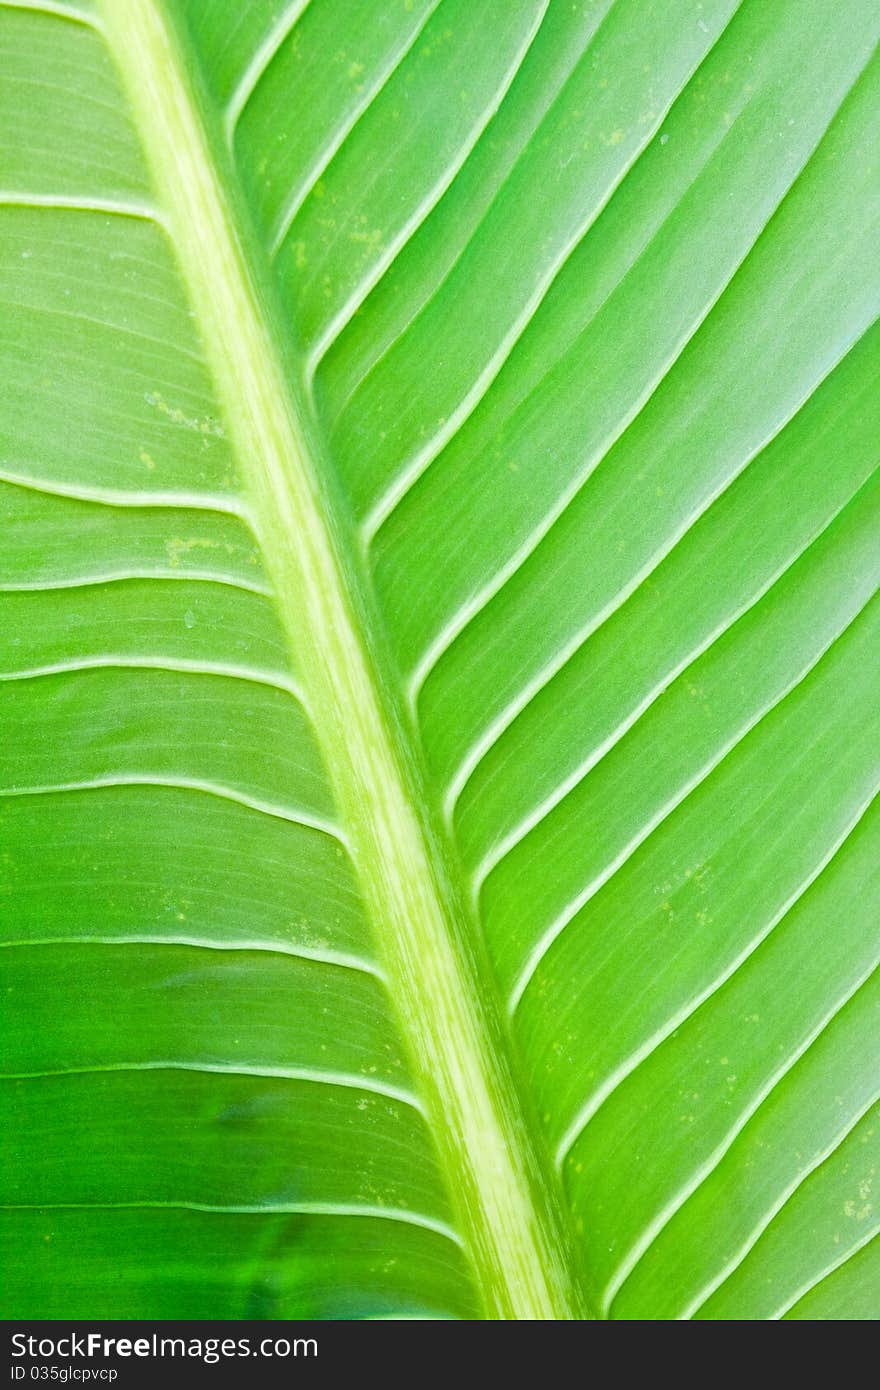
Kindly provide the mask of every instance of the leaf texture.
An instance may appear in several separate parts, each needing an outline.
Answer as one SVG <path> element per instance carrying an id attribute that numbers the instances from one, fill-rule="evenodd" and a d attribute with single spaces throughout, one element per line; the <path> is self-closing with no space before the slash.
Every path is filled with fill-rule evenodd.
<path id="1" fill-rule="evenodd" d="M 879 1314 L 878 1227 L 878 581 L 880 15 L 871 0 L 509 0 L 260 0 L 232 9 L 220 0 L 18 0 L 0 6 L 0 120 L 16 136 L 0 150 L 0 501 L 6 523 L 0 565 L 0 837 L 8 1022 L 4 1087 L 8 1317 L 872 1318 Z"/>

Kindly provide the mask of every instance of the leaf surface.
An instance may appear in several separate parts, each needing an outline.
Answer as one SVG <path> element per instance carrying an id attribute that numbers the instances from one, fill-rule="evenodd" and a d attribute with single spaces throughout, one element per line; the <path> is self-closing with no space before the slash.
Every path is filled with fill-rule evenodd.
<path id="1" fill-rule="evenodd" d="M 6 523 L 0 565 L 0 832 L 8 1035 L 3 1130 L 9 1317 L 865 1318 L 878 1315 L 876 1176 L 878 1153 L 878 579 L 880 15 L 871 0 L 509 0 L 259 0 L 235 8 L 215 0 L 15 0 L 0 7 L 0 194 L 0 503 Z"/>

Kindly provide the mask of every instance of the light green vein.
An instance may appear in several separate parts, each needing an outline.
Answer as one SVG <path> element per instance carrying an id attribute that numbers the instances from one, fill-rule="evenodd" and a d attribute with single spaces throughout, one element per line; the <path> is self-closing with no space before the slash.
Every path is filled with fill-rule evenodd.
<path id="1" fill-rule="evenodd" d="M 152 947 L 181 947 L 219 952 L 257 953 L 292 957 L 319 965 L 366 974 L 387 986 L 387 976 L 375 962 L 348 953 L 325 948 L 318 949 L 295 943 L 242 938 L 236 941 L 219 941 L 187 934 L 152 936 L 144 934 L 123 933 L 114 935 L 67 935 L 60 937 L 0 940 L 0 949 L 36 949 L 85 945 L 96 946 L 142 945 Z"/>
<path id="2" fill-rule="evenodd" d="M 828 1278 L 869 1246 L 880 1234 L 877 1229 L 872 1229 L 844 1254 L 826 1266 L 820 1274 L 808 1284 L 800 1287 L 796 1294 L 790 1297 L 787 1302 L 775 1310 L 768 1320 L 781 1320 L 787 1318 L 800 1302 L 816 1289 Z"/>
<path id="3" fill-rule="evenodd" d="M 46 1069 L 37 1071 L 0 1073 L 0 1080 L 38 1080 L 64 1076 L 155 1071 L 181 1071 L 209 1075 L 230 1075 L 287 1080 L 367 1092 L 395 1101 L 424 1115 L 424 1110 L 420 1101 L 412 1092 L 397 1086 L 354 1073 L 346 1073 L 302 1066 L 288 1067 L 253 1064 L 228 1064 L 159 1060 L 151 1061 L 110 1063 L 99 1065 Z"/>
<path id="4" fill-rule="evenodd" d="M 225 1205 L 180 1201 L 155 1202 L 144 1201 L 121 1203 L 69 1203 L 3 1204 L 0 1209 L 4 1211 L 111 1210 L 186 1210 L 222 1215 L 261 1215 L 294 1214 L 340 1217 L 368 1218 L 393 1222 L 419 1227 L 439 1235 L 460 1247 L 461 1240 L 457 1233 L 445 1222 L 427 1215 L 403 1209 L 355 1204 L 310 1202 Z"/>
<path id="5" fill-rule="evenodd" d="M 296 641 L 310 707 L 321 712 L 316 731 L 350 835 L 356 868 L 382 945 L 404 1029 L 414 1057 L 483 1303 L 489 1317 L 538 1320 L 587 1316 L 576 1290 L 567 1245 L 550 1188 L 528 1138 L 505 1055 L 501 1022 L 467 949 L 467 932 L 446 882 L 442 857 L 416 810 L 415 773 L 408 750 L 386 705 L 336 547 L 333 524 L 322 499 L 309 418 L 290 389 L 264 293 L 243 255 L 242 233 L 217 174 L 174 37 L 154 0 L 103 1 L 105 24 L 127 85 L 225 409 L 225 416 L 253 499 L 254 519 L 292 645 Z"/>
<path id="6" fill-rule="evenodd" d="M 11 798 L 47 796 L 110 788 L 143 787 L 178 790 L 203 794 L 229 801 L 263 814 L 333 838 L 345 848 L 349 848 L 344 832 L 336 825 L 303 809 L 284 806 L 253 797 L 237 789 L 195 778 L 181 777 L 159 777 L 148 774 L 112 774 L 105 776 L 60 783 L 10 787 L 0 787 L 0 799 Z"/>

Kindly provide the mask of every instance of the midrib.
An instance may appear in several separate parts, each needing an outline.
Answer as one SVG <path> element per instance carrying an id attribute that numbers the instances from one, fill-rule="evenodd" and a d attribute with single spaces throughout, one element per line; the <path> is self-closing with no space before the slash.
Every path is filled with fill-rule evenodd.
<path id="1" fill-rule="evenodd" d="M 247 261 L 232 206 L 222 186 L 176 39 L 158 0 L 100 0 L 106 32 L 123 77 L 167 216 L 253 507 L 256 526 L 291 644 L 296 651 L 318 738 L 345 821 L 363 891 L 384 954 L 393 996 L 410 1045 L 487 1316 L 508 1319 L 579 1319 L 589 1316 L 577 1289 L 562 1221 L 520 1111 L 498 1014 L 468 948 L 468 933 L 428 826 L 416 809 L 414 759 L 392 711 L 387 711 L 364 627 L 339 558 L 313 458 L 317 457 L 308 412 L 294 397 L 257 278 Z"/>

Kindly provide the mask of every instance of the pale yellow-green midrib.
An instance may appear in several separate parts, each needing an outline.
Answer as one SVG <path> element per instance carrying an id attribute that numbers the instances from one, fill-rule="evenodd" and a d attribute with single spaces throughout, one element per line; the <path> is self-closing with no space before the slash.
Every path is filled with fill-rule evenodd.
<path id="1" fill-rule="evenodd" d="M 347 826 L 364 893 L 377 928 L 400 1013 L 419 1070 L 479 1289 L 490 1318 L 568 1319 L 588 1316 L 578 1297 L 548 1195 L 521 1120 L 509 1073 L 500 1049 L 487 1046 L 486 1013 L 474 970 L 454 942 L 463 940 L 448 917 L 435 860 L 413 806 L 334 547 L 302 426 L 213 161 L 177 43 L 158 0 L 101 0 L 105 29 L 129 94 L 225 409 L 226 421 L 249 487 L 259 532 L 289 635 L 296 649 L 317 731 Z"/>

